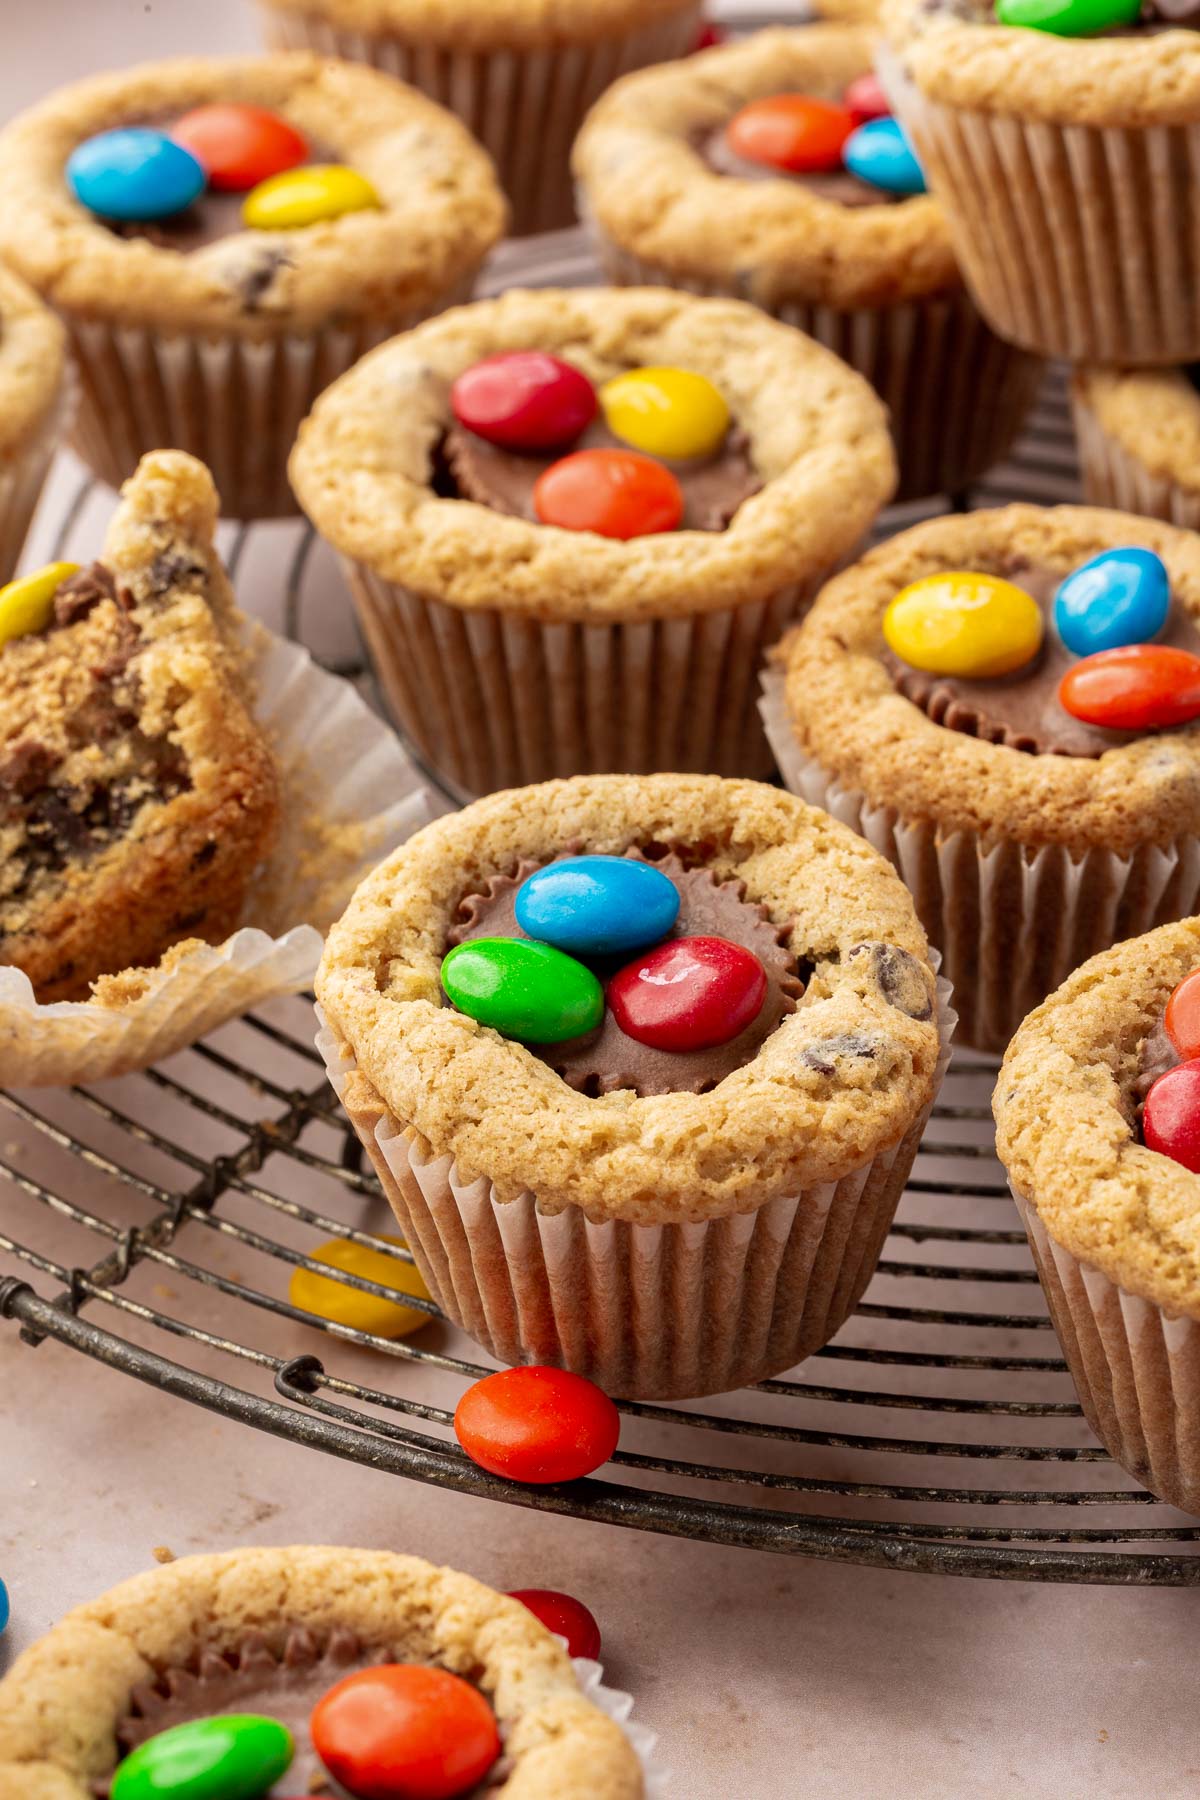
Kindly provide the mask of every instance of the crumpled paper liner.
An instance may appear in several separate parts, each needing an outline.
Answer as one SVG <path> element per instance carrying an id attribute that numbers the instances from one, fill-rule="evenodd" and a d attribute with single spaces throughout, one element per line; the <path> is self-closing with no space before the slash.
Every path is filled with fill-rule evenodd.
<path id="1" fill-rule="evenodd" d="M 340 914 L 361 877 L 432 815 L 409 762 L 393 735 L 348 683 L 316 666 L 306 651 L 247 621 L 244 628 L 257 717 L 277 754 L 283 782 L 282 827 L 276 849 L 254 880 L 246 902 L 243 925 L 221 945 L 176 946 L 141 982 L 124 978 L 129 1003 L 111 1006 L 94 1000 L 38 1005 L 27 975 L 13 968 L 0 968 L 0 1085 L 66 1085 L 117 1076 L 159 1061 L 272 996 L 301 992 L 311 983 L 321 954 L 324 930 Z"/>
<path id="2" fill-rule="evenodd" d="M 1090 504 L 1167 521 L 1190 530 L 1200 529 L 1200 490 L 1185 487 L 1167 475 L 1154 472 L 1108 433 L 1082 395 L 1073 395 L 1073 412 L 1085 499 Z"/>
<path id="3" fill-rule="evenodd" d="M 396 1118 L 363 1076 L 348 1044 L 318 1008 L 323 1026 L 316 1040 L 335 1090 L 362 1142 L 433 1298 L 447 1315 L 502 1364 L 541 1363 L 566 1367 L 626 1399 L 684 1399 L 733 1390 L 793 1367 L 831 1339 L 854 1310 L 874 1272 L 932 1107 L 932 1098 L 897 1144 L 844 1178 L 778 1197 L 754 1212 L 676 1224 L 592 1223 L 574 1206 L 553 1215 L 541 1213 L 531 1191 L 503 1204 L 486 1178 L 464 1183 L 449 1155 L 426 1158 L 413 1131 Z M 948 1067 L 954 1022 L 948 983 L 938 980 L 941 1049 L 933 1097 Z"/>
<path id="4" fill-rule="evenodd" d="M 15 574 L 24 542 L 58 443 L 70 420 L 77 400 L 77 384 L 69 366 L 65 372 L 58 396 L 38 430 L 23 444 L 0 474 L 0 585 L 6 584 Z"/>
<path id="5" fill-rule="evenodd" d="M 633 1696 L 626 1691 L 604 1686 L 602 1664 L 590 1659 L 573 1657 L 572 1666 L 586 1699 L 620 1726 L 642 1765 L 645 1788 L 645 1800 L 668 1800 L 671 1777 L 657 1754 L 658 1733 L 631 1717 L 634 1704 Z M 566 1639 L 559 1638 L 560 1643 L 566 1648 Z"/>
<path id="6" fill-rule="evenodd" d="M 1013 1189 L 1013 1196 L 1025 1226 L 1051 1315 L 1089 1425 L 1121 1467 L 1159 1498 L 1188 1513 L 1200 1514 L 1200 1323 L 1190 1317 L 1172 1317 L 1154 1303 L 1123 1290 L 1098 1270 L 1083 1263 L 1051 1238 L 1033 1205 Z"/>
<path id="7" fill-rule="evenodd" d="M 799 746 L 789 718 L 783 671 L 771 668 L 764 672 L 761 710 L 767 734 L 787 788 L 861 834 L 892 863 L 909 889 L 930 942 L 941 952 L 959 1015 L 959 1041 L 981 1051 L 1003 1052 L 1023 1019 L 1082 963 L 1117 942 L 1200 910 L 1200 840 L 1187 835 L 1166 849 L 1146 844 L 1127 858 L 1097 847 L 1075 860 L 1064 847 L 1047 846 L 1033 852 L 1014 840 L 985 847 L 977 834 L 963 831 L 942 838 L 932 823 L 907 821 L 893 807 L 873 806 L 861 792 L 845 789 Z"/>

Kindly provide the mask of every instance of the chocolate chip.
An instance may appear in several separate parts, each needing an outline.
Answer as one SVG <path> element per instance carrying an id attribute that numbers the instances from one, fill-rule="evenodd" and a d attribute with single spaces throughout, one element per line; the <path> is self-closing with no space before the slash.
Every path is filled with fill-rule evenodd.
<path id="1" fill-rule="evenodd" d="M 151 598 L 163 598 L 179 585 L 193 583 L 206 575 L 206 567 L 195 559 L 176 552 L 163 552 L 154 558 L 147 572 L 144 585 L 146 594 Z"/>
<path id="2" fill-rule="evenodd" d="M 54 619 L 57 626 L 66 627 L 83 619 L 103 600 L 117 600 L 117 590 L 114 576 L 104 563 L 97 561 L 67 579 L 57 590 L 54 603 Z"/>
<path id="3" fill-rule="evenodd" d="M 254 313 L 263 295 L 271 285 L 282 267 L 291 266 L 292 259 L 280 248 L 263 246 L 257 253 L 250 265 L 239 275 L 236 286 L 242 300 L 243 308 L 247 313 Z"/>
<path id="4" fill-rule="evenodd" d="M 801 1063 L 826 1077 L 834 1076 L 838 1060 L 875 1060 L 877 1053 L 876 1043 L 865 1036 L 847 1033 L 837 1035 L 805 1048 L 800 1057 Z"/>
<path id="5" fill-rule="evenodd" d="M 0 764 L 0 795 L 10 795 L 17 799 L 25 799 L 45 786 L 59 758 L 44 745 L 34 739 L 22 739 L 15 744 L 9 754 Z"/>
<path id="6" fill-rule="evenodd" d="M 888 1003 L 912 1019 L 922 1021 L 932 1017 L 933 1006 L 922 967 L 916 958 L 900 947 L 882 943 L 858 945 L 850 953 L 851 958 L 865 953 L 872 957 L 874 978 Z"/>

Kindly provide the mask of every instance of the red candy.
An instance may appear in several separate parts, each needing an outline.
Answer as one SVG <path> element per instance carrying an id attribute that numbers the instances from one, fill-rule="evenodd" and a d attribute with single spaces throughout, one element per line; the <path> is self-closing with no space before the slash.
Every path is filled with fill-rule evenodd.
<path id="1" fill-rule="evenodd" d="M 542 523 L 623 540 L 670 531 L 679 527 L 685 506 L 677 477 L 663 464 L 632 450 L 604 448 L 579 451 L 553 464 L 538 478 L 533 495 L 535 512 Z"/>
<path id="2" fill-rule="evenodd" d="M 599 1657 L 601 1642 L 599 1629 L 595 1619 L 587 1607 L 569 1595 L 553 1590 L 529 1589 L 511 1591 L 508 1597 L 518 1600 L 531 1611 L 548 1630 L 565 1639 L 570 1656 L 595 1660 Z"/>
<path id="3" fill-rule="evenodd" d="M 699 936 L 669 940 L 624 966 L 608 983 L 607 1000 L 618 1025 L 630 1037 L 653 1048 L 673 1052 L 696 1051 L 727 1043 L 757 1018 L 766 994 L 766 974 L 758 958 L 742 947 L 717 937 Z"/>
<path id="4" fill-rule="evenodd" d="M 315 1750 L 334 1779 L 360 1800 L 450 1800 L 475 1788 L 498 1758 L 502 1747 L 491 1707 L 480 1692 L 458 1676 L 439 1668 L 410 1664 L 384 1664 L 348 1675 L 321 1698 L 310 1716 L 310 1732 Z"/>
<path id="5" fill-rule="evenodd" d="M 847 107 L 830 101 L 799 95 L 779 95 L 751 102 L 734 115 L 727 128 L 726 139 L 732 151 L 750 161 L 798 173 L 835 170 L 841 166 L 842 148 L 855 126 L 855 119 Z"/>
<path id="6" fill-rule="evenodd" d="M 465 1391 L 456 1408 L 454 1426 L 459 1442 L 472 1460 L 491 1472 L 519 1482 L 542 1484 L 570 1481 L 590 1473 L 608 1460 L 618 1441 L 620 1426 L 618 1410 L 604 1392 L 585 1378 L 553 1367 L 535 1365 L 502 1370 L 478 1381 Z"/>
<path id="7" fill-rule="evenodd" d="M 850 112 L 856 126 L 874 119 L 891 116 L 891 107 L 878 76 L 869 72 L 852 81 L 844 92 L 842 103 Z"/>
<path id="8" fill-rule="evenodd" d="M 1193 1172 L 1200 1173 L 1200 1058 L 1182 1063 L 1166 1072 L 1152 1085 L 1145 1099 L 1142 1125 L 1144 1142 L 1151 1149 L 1171 1158 Z"/>
<path id="9" fill-rule="evenodd" d="M 587 428 L 597 413 L 598 400 L 591 382 L 572 364 L 540 350 L 494 354 L 471 367 L 458 377 L 451 390 L 451 407 L 459 423 L 487 441 L 514 450 L 551 450 L 570 444 Z"/>
<path id="10" fill-rule="evenodd" d="M 699 33 L 694 48 L 697 52 L 724 44 L 727 40 L 727 34 L 721 26 L 711 22 L 706 22 L 702 27 Z"/>
<path id="11" fill-rule="evenodd" d="M 1200 717 L 1200 657 L 1184 650 L 1156 644 L 1135 644 L 1097 653 L 1080 660 L 1061 679 L 1058 698 L 1066 711 L 1086 723 L 1114 729 L 1142 731 L 1176 726 Z"/>
<path id="12" fill-rule="evenodd" d="M 1200 1057 L 1200 969 L 1185 978 L 1174 990 L 1166 1006 L 1164 1024 L 1167 1036 L 1182 1060 Z"/>
<path id="13" fill-rule="evenodd" d="M 175 122 L 168 135 L 193 154 L 206 170 L 210 186 L 217 190 L 246 192 L 262 181 L 306 162 L 310 149 L 303 135 L 277 113 L 242 103 L 214 103 L 198 107 Z"/>

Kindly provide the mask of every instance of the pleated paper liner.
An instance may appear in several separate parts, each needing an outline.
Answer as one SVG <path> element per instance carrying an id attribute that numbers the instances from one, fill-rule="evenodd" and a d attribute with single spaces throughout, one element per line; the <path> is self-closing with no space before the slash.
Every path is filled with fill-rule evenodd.
<path id="1" fill-rule="evenodd" d="M 168 952 L 158 966 L 120 984 L 120 1003 L 72 1002 L 38 1005 L 27 976 L 13 968 L 0 969 L 0 1084 L 18 1086 L 79 1083 L 123 1074 L 161 1060 L 269 998 L 302 991 L 310 985 L 320 957 L 324 933 L 367 871 L 430 818 L 429 807 L 412 767 L 392 734 L 347 683 L 316 666 L 305 651 L 247 622 L 256 715 L 273 745 L 283 777 L 283 823 L 277 847 L 252 884 L 241 927 L 218 947 L 195 942 Z"/>
<path id="2" fill-rule="evenodd" d="M 632 1717 L 635 1700 L 629 1692 L 607 1686 L 604 1682 L 602 1664 L 591 1659 L 572 1657 L 572 1666 L 585 1698 L 620 1726 L 641 1763 L 644 1783 L 644 1800 L 669 1800 L 673 1787 L 671 1773 L 664 1765 L 658 1749 L 658 1734 L 649 1727 Z M 565 1649 L 567 1640 L 559 1638 Z"/>
<path id="3" fill-rule="evenodd" d="M 1063 847 L 1049 846 L 1033 851 L 1013 841 L 987 845 L 974 833 L 959 831 L 943 837 L 933 823 L 904 820 L 895 808 L 872 805 L 862 793 L 845 789 L 799 746 L 789 718 L 783 671 L 771 668 L 763 676 L 762 716 L 786 787 L 861 834 L 893 864 L 908 888 L 930 941 L 941 952 L 959 1016 L 958 1040 L 980 1051 L 1003 1052 L 1025 1016 L 1087 959 L 1114 943 L 1200 910 L 1200 840 L 1186 835 L 1165 850 L 1148 844 L 1127 857 L 1097 848 L 1076 859 Z"/>
<path id="4" fill-rule="evenodd" d="M 0 585 L 7 583 L 16 572 L 24 542 L 57 446 L 71 419 L 77 400 L 77 384 L 72 371 L 67 369 L 57 398 L 38 431 L 16 450 L 5 466 L 0 467 Z"/>
<path id="5" fill-rule="evenodd" d="M 1161 519 L 1192 530 L 1200 529 L 1200 490 L 1185 487 L 1169 476 L 1152 470 L 1107 432 L 1084 397 L 1077 393 L 1073 397 L 1074 422 L 1085 498 L 1089 504 L 1117 509 L 1134 514 Z"/>

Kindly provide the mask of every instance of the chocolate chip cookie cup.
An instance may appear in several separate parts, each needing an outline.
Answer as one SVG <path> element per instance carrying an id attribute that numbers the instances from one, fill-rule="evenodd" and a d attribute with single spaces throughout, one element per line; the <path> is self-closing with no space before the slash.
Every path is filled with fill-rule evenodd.
<path id="1" fill-rule="evenodd" d="M 854 1309 L 876 1266 L 947 1059 L 951 1021 L 911 901 L 893 872 L 861 839 L 779 789 L 706 776 L 588 777 L 493 796 L 421 832 L 368 879 L 330 935 L 316 987 L 325 1022 L 318 1046 L 432 1293 L 448 1314 L 501 1362 L 559 1364 L 624 1397 L 688 1397 L 735 1388 L 787 1369 L 828 1341 Z M 515 926 L 529 874 L 582 854 L 617 868 L 646 864 L 677 889 L 677 925 L 649 959 L 674 959 L 662 980 L 635 981 L 644 1003 L 686 1000 L 698 956 L 761 969 L 761 1011 L 701 1024 L 689 1017 L 671 1048 L 637 1015 L 625 976 L 600 960 L 608 998 L 581 1037 L 532 1046 L 447 1004 L 442 989 L 461 991 L 446 961 L 469 950 L 485 957 L 543 955 Z"/>
<path id="2" fill-rule="evenodd" d="M 1003 1051 L 1023 1017 L 1087 958 L 1113 943 L 1196 911 L 1200 898 L 1200 724 L 1115 730 L 1071 716 L 1059 699 L 1063 679 L 1081 667 L 1057 634 L 1054 604 L 1059 583 L 1091 559 L 1122 546 L 1142 546 L 1161 557 L 1170 586 L 1170 615 L 1155 651 L 1190 662 L 1200 648 L 1200 539 L 1166 525 L 1100 509 L 1013 507 L 931 521 L 895 537 L 832 581 L 772 659 L 764 708 L 769 734 L 788 787 L 863 833 L 900 871 L 953 986 L 961 1040 L 981 1050 Z M 1019 586 L 1039 628 L 1019 665 L 996 677 L 932 674 L 893 652 L 884 636 L 884 615 L 910 584 L 941 578 Z"/>
<path id="3" fill-rule="evenodd" d="M 296 55 L 257 59 L 182 59 L 90 79 L 61 90 L 17 118 L 0 135 L 0 176 L 7 196 L 0 225 L 0 251 L 63 318 L 82 384 L 74 444 L 98 475 L 115 487 L 133 472 L 140 455 L 165 445 L 190 451 L 210 465 L 229 515 L 249 519 L 293 512 L 285 465 L 297 427 L 318 392 L 375 343 L 468 295 L 482 260 L 504 229 L 505 207 L 488 160 L 457 121 L 412 91 L 372 71 Z M 184 197 L 135 182 L 79 189 L 127 212 L 118 218 L 91 211 L 77 196 L 77 155 L 113 133 L 171 143 L 169 169 L 199 167 L 169 133 L 199 107 L 263 108 L 298 138 L 309 160 L 280 178 L 325 188 L 288 212 L 278 202 L 245 224 L 246 193 L 209 186 L 184 208 L 160 217 L 153 210 Z M 327 180 L 330 164 L 344 167 L 339 186 Z"/>
<path id="4" fill-rule="evenodd" d="M 870 381 L 887 406 L 900 464 L 899 500 L 963 489 L 1007 453 L 1033 398 L 1041 374 L 1038 361 L 1000 341 L 984 322 L 963 286 L 941 206 L 927 195 L 890 193 L 837 166 L 803 172 L 750 159 L 735 150 L 726 129 L 744 106 L 779 95 L 797 95 L 840 104 L 851 83 L 872 69 L 872 33 L 842 25 L 762 31 L 742 42 L 626 78 L 599 101 L 578 139 L 573 158 L 582 204 L 606 272 L 617 282 L 648 283 L 748 300 L 820 341 Z"/>
<path id="5" fill-rule="evenodd" d="M 882 408 L 867 384 L 820 346 L 746 305 L 651 290 L 519 292 L 453 312 L 383 346 L 327 391 L 302 428 L 290 467 L 297 498 L 318 529 L 345 560 L 363 632 L 392 714 L 434 768 L 465 795 L 576 772 L 675 769 L 761 776 L 771 763 L 754 703 L 760 655 L 811 599 L 827 573 L 853 551 L 892 489 L 895 465 Z M 679 475 L 683 525 L 625 539 L 540 522 L 536 492 L 552 458 L 491 445 L 463 427 L 450 404 L 456 380 L 491 356 L 547 352 L 597 386 L 645 365 L 673 365 L 715 387 L 732 420 L 719 445 Z"/>
<path id="6" fill-rule="evenodd" d="M 1029 1237 L 1053 1320 L 1089 1423 L 1116 1461 L 1158 1497 L 1192 1514 L 1200 1513 L 1200 1175 L 1145 1142 L 1140 1120 L 1148 1084 L 1175 1059 L 1163 1029 L 1164 1008 L 1178 983 L 1200 966 L 1200 919 L 1171 924 L 1093 957 L 1024 1022 L 1006 1055 L 994 1096 L 998 1148 Z"/>
<path id="7" fill-rule="evenodd" d="M 0 267 L 0 585 L 12 577 L 58 440 L 67 423 L 71 397 L 65 336 L 59 322 L 16 275 Z"/>
<path id="8" fill-rule="evenodd" d="M 1114 507 L 1169 521 L 1192 530 L 1200 529 L 1200 392 L 1189 368 L 1149 370 L 1084 368 L 1076 371 L 1072 391 L 1074 419 L 1085 495 L 1092 504 Z"/>

